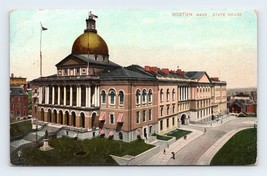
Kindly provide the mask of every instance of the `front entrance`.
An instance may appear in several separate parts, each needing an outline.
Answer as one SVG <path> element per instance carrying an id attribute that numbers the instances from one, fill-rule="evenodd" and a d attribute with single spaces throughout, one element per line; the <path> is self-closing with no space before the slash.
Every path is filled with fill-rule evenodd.
<path id="1" fill-rule="evenodd" d="M 147 128 L 144 128 L 143 130 L 144 134 L 143 132 L 144 135 L 144 138 L 147 139 Z"/>
<path id="2" fill-rule="evenodd" d="M 182 125 L 186 125 L 186 115 L 184 113 L 181 117 L 181 123 Z"/>

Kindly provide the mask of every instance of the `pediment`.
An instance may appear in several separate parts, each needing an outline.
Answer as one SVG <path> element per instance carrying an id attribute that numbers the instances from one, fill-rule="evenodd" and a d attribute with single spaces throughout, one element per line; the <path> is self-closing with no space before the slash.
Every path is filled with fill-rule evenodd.
<path id="1" fill-rule="evenodd" d="M 207 73 L 204 73 L 198 80 L 198 82 L 203 83 L 210 83 L 211 82 L 209 76 L 208 77 Z"/>
<path id="2" fill-rule="evenodd" d="M 56 67 L 72 66 L 77 65 L 82 65 L 86 64 L 86 62 L 72 55 L 70 55 L 68 56 L 61 61 L 57 64 L 56 63 Z"/>

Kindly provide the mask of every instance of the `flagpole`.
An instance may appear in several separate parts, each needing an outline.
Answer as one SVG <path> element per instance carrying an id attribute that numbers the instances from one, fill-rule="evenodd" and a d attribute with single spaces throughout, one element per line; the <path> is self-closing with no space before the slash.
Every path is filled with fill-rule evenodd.
<path id="1" fill-rule="evenodd" d="M 42 47 L 41 49 L 42 43 L 42 32 L 43 28 L 42 30 L 42 25 L 40 21 L 41 28 L 40 26 L 40 77 L 42 77 L 42 49 L 41 51 Z"/>

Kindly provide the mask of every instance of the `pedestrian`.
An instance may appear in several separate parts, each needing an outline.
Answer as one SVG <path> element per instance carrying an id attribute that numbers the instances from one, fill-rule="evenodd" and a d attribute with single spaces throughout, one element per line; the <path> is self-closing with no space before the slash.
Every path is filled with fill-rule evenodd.
<path id="1" fill-rule="evenodd" d="M 175 153 L 174 152 L 170 152 L 172 153 L 172 157 L 170 158 L 175 159 Z"/>
<path id="2" fill-rule="evenodd" d="M 187 135 L 185 135 L 184 137 L 185 141 L 187 139 Z"/>
<path id="3" fill-rule="evenodd" d="M 206 133 L 206 128 L 204 128 L 204 133 Z"/>
<path id="4" fill-rule="evenodd" d="M 223 120 L 221 120 L 221 125 L 223 122 Z"/>
<path id="5" fill-rule="evenodd" d="M 164 148 L 163 153 L 164 154 L 166 154 L 166 150 Z"/>
<path id="6" fill-rule="evenodd" d="M 167 142 L 167 147 L 169 150 L 169 144 Z"/>
<path id="7" fill-rule="evenodd" d="M 66 131 L 66 135 L 68 136 L 68 131 Z"/>

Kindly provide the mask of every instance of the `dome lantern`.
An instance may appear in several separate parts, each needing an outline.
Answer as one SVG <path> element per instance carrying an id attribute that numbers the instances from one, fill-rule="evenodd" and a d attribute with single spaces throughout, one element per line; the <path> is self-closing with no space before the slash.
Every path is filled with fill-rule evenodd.
<path id="1" fill-rule="evenodd" d="M 108 47 L 106 43 L 102 37 L 97 34 L 96 26 L 96 22 L 95 18 L 99 18 L 97 16 L 91 13 L 91 11 L 90 10 L 88 19 L 86 19 L 86 28 L 84 31 L 84 33 L 79 36 L 74 42 L 72 48 L 72 54 L 81 55 L 88 58 L 99 61 L 108 62 L 109 58 L 108 49 Z"/>

